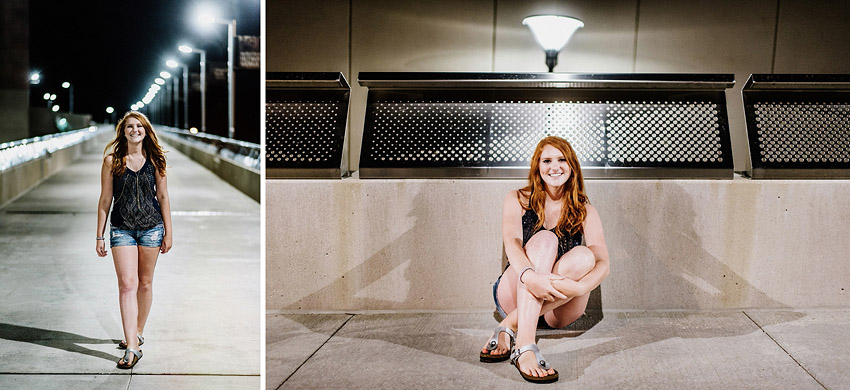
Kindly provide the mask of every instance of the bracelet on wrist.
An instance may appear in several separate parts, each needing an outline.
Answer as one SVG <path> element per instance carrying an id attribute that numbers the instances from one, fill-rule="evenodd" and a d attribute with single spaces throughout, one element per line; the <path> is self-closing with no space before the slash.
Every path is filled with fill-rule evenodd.
<path id="1" fill-rule="evenodd" d="M 105 240 L 105 238 L 103 237 L 96 237 L 96 240 Z"/>
<path id="2" fill-rule="evenodd" d="M 520 283 L 524 284 L 523 280 L 522 282 L 522 277 L 525 271 L 531 270 L 534 271 L 534 268 L 530 266 L 529 266 L 522 268 L 518 275 L 518 283 Z"/>

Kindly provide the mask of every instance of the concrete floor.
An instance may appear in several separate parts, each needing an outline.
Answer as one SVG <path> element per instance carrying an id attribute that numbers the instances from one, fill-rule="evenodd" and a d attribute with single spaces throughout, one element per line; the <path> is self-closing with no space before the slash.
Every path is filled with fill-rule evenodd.
<path id="1" fill-rule="evenodd" d="M 798 309 L 696 312 L 606 312 L 603 320 L 585 332 L 541 331 L 538 345 L 561 376 L 555 387 L 562 388 L 639 389 L 850 389 L 850 351 L 847 347 L 847 336 L 850 332 L 850 310 Z M 389 314 L 278 314 L 267 314 L 267 344 L 266 389 L 472 388 L 495 389 L 538 386 L 524 381 L 510 363 L 479 363 L 477 355 L 496 323 L 491 313 Z"/>
<path id="2" fill-rule="evenodd" d="M 260 205 L 167 145 L 169 170 L 168 183 L 173 217 L 174 245 L 171 252 L 159 258 L 154 279 L 154 303 L 145 333 L 144 356 L 133 370 L 119 370 L 114 365 L 123 353 L 115 345 L 123 338 L 118 303 L 117 282 L 111 256 L 99 259 L 94 252 L 101 151 L 91 152 L 0 210 L 0 389 L 43 388 L 86 389 L 100 388 L 119 389 L 256 389 L 261 387 L 260 366 Z"/>

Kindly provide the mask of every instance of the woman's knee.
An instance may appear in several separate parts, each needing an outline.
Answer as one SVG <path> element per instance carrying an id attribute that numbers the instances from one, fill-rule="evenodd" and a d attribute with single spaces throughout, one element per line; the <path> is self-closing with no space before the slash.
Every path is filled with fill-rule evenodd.
<path id="1" fill-rule="evenodd" d="M 590 272 L 595 266 L 596 261 L 593 252 L 585 246 L 577 246 L 570 250 L 556 263 L 555 272 L 560 275 L 576 280 L 580 279 Z"/>
<path id="2" fill-rule="evenodd" d="M 138 283 L 138 291 L 141 292 L 146 292 L 152 290 L 152 280 L 146 280 L 140 279 Z"/>
<path id="3" fill-rule="evenodd" d="M 525 249 L 527 255 L 533 260 L 543 258 L 553 258 L 557 255 L 558 245 L 558 237 L 553 232 L 546 230 L 542 230 L 532 236 L 526 244 Z"/>
<path id="4" fill-rule="evenodd" d="M 134 277 L 123 277 L 119 279 L 119 293 L 134 293 L 138 290 L 139 286 L 139 282 L 138 278 Z"/>

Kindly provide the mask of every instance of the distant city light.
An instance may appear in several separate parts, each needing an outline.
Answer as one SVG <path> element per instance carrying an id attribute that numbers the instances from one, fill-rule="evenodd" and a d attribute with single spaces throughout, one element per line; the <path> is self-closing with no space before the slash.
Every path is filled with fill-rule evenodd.
<path id="1" fill-rule="evenodd" d="M 66 81 L 62 83 L 62 88 L 67 89 L 69 88 L 71 84 L 69 84 L 71 83 Z"/>
<path id="2" fill-rule="evenodd" d="M 60 108 L 59 105 L 55 105 L 50 109 L 54 112 L 58 112 Z"/>
<path id="3" fill-rule="evenodd" d="M 114 108 L 110 106 L 106 108 L 106 113 L 111 114 L 114 112 Z"/>
<path id="4" fill-rule="evenodd" d="M 160 76 L 164 79 L 169 79 L 171 78 L 171 74 L 169 72 L 163 71 L 161 73 L 160 71 Z"/>

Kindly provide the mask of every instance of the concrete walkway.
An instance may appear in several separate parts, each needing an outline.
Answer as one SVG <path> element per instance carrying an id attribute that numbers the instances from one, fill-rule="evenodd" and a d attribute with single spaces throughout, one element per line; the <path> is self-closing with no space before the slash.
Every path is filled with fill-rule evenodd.
<path id="1" fill-rule="evenodd" d="M 260 205 L 167 145 L 169 170 L 168 183 L 173 214 L 174 244 L 172 251 L 159 257 L 154 281 L 154 302 L 145 335 L 144 356 L 133 370 L 119 370 L 114 365 L 123 353 L 115 344 L 123 338 L 118 303 L 117 282 L 111 255 L 103 259 L 95 255 L 96 206 L 103 145 L 0 210 L 0 389 L 28 389 L 51 388 L 74 389 L 260 389 Z"/>
<path id="2" fill-rule="evenodd" d="M 846 338 L 850 331 L 850 310 L 798 309 L 707 312 L 606 312 L 603 320 L 585 332 L 541 331 L 538 344 L 560 375 L 560 380 L 547 388 L 625 389 L 850 389 L 850 352 Z M 391 314 L 278 314 L 267 314 L 267 389 L 362 389 L 385 388 L 476 389 L 541 388 L 524 380 L 510 363 L 479 363 L 477 355 L 496 323 L 491 313 Z"/>

